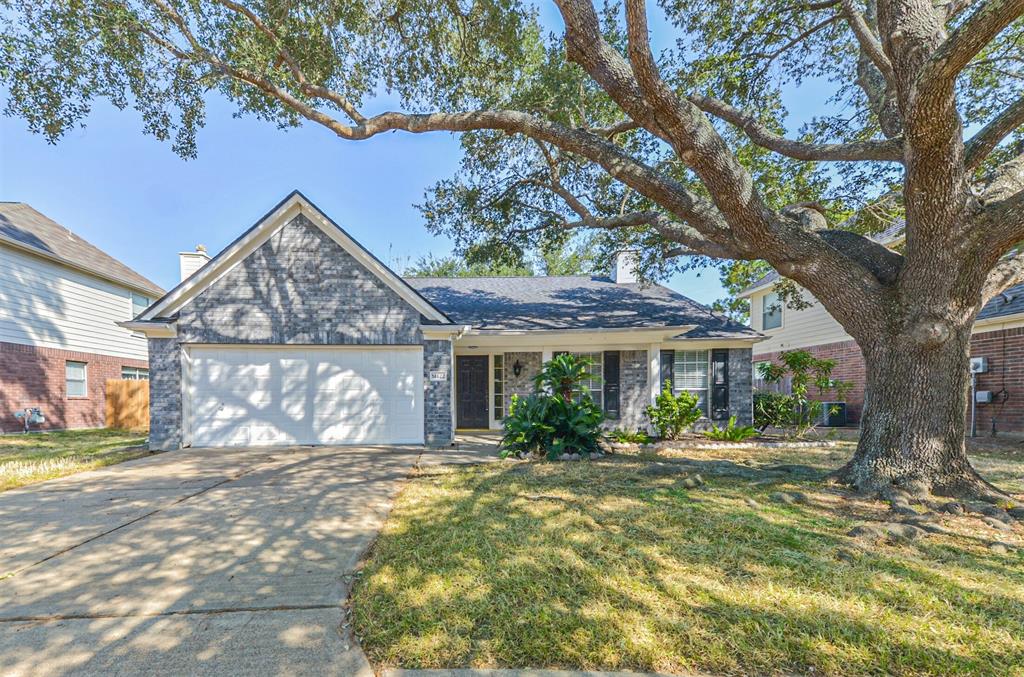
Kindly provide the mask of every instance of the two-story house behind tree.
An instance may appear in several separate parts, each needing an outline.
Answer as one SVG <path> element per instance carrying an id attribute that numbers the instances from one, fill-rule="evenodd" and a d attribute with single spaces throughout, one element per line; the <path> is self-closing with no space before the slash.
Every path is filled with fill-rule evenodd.
<path id="1" fill-rule="evenodd" d="M 148 378 L 148 351 L 145 337 L 116 325 L 137 315 L 164 292 L 157 285 L 26 204 L 8 201 L 0 204 L 0 432 L 13 432 L 23 427 L 15 412 L 38 407 L 45 418 L 41 430 L 104 426 L 105 387 L 107 379 Z"/>
<path id="2" fill-rule="evenodd" d="M 803 308 L 788 308 L 775 289 L 779 274 L 772 272 L 743 291 L 740 296 L 750 300 L 750 327 L 768 337 L 753 345 L 754 379 L 755 389 L 766 386 L 758 381 L 757 363 L 777 361 L 782 352 L 800 349 L 807 350 L 817 357 L 835 360 L 834 378 L 853 383 L 852 389 L 845 396 L 848 417 L 851 423 L 859 422 L 864 402 L 865 367 L 860 348 L 818 300 L 805 290 L 801 290 L 802 297 L 809 305 Z M 998 431 L 1024 431 L 1024 284 L 1007 290 L 984 307 L 977 319 L 972 340 L 972 357 L 986 357 L 985 371 L 977 375 L 977 424 L 979 434 L 988 434 L 994 427 Z M 879 236 L 879 241 L 895 249 L 902 241 L 901 228 L 894 228 Z M 834 399 L 834 393 L 825 393 L 823 399 Z"/>

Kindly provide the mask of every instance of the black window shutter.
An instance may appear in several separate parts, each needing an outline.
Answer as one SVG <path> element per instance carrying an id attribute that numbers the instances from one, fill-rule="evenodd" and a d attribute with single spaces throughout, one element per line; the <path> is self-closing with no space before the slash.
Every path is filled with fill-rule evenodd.
<path id="1" fill-rule="evenodd" d="M 673 376 L 674 354 L 675 350 L 662 350 L 660 353 L 660 379 L 659 392 L 664 389 L 666 382 L 672 380 Z M 676 387 L 673 384 L 673 389 Z"/>
<path id="2" fill-rule="evenodd" d="M 713 349 L 711 355 L 711 385 L 712 389 L 711 396 L 711 408 L 712 418 L 716 420 L 724 420 L 729 418 L 728 349 Z"/>
<path id="3" fill-rule="evenodd" d="M 610 419 L 618 419 L 620 415 L 620 351 L 604 351 L 603 356 L 603 386 L 604 412 Z"/>

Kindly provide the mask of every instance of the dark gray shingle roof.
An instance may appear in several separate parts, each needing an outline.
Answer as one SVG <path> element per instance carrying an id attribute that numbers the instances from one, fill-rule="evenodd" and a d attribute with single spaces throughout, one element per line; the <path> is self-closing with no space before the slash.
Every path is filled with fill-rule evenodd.
<path id="1" fill-rule="evenodd" d="M 686 334 L 685 338 L 755 338 L 760 335 L 746 327 L 714 313 L 706 307 L 661 285 L 618 284 L 604 276 L 537 276 L 528 277 L 406 278 L 409 284 L 457 323 L 471 325 L 477 329 L 506 330 L 542 330 L 650 328 L 696 324 L 697 328 Z"/>
<path id="2" fill-rule="evenodd" d="M 979 313 L 977 317 L 978 320 L 989 319 L 1024 313 L 1024 283 L 1010 288 L 990 301 Z"/>
<path id="3" fill-rule="evenodd" d="M 122 263 L 24 203 L 7 202 L 0 204 L 0 243 L 7 241 L 34 250 L 47 257 L 53 258 L 102 277 L 146 292 L 157 298 L 165 293 L 160 287 Z"/>

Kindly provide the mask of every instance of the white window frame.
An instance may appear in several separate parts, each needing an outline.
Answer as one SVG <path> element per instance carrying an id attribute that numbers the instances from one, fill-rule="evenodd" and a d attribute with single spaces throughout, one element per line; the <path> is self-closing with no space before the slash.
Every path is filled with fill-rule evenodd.
<path id="1" fill-rule="evenodd" d="M 82 399 L 88 397 L 88 363 L 79 361 L 69 360 L 65 360 L 65 377 L 66 397 L 69 399 Z M 69 377 L 68 369 L 73 366 L 80 366 L 82 370 L 82 376 L 80 379 Z M 76 384 L 81 383 L 82 387 L 82 394 L 71 393 L 71 384 Z"/>
<path id="2" fill-rule="evenodd" d="M 784 305 L 781 298 L 777 292 L 771 291 L 765 294 L 762 298 L 761 315 L 761 329 L 766 330 L 782 328 L 783 324 Z M 767 322 L 769 318 L 773 319 L 777 318 L 777 324 L 768 327 Z M 774 308 L 774 310 L 769 310 L 769 308 Z"/>
<path id="3" fill-rule="evenodd" d="M 697 395 L 700 400 L 700 407 L 705 417 L 709 416 L 710 400 L 709 396 L 711 379 L 710 368 L 711 370 L 710 349 L 690 350 L 682 350 L 676 349 L 673 356 L 672 377 L 672 388 L 674 393 L 689 392 Z M 703 361 L 703 387 L 694 387 L 679 377 L 681 366 L 684 370 L 687 365 L 700 365 Z M 699 373 L 699 370 L 693 370 L 692 373 Z"/>
<path id="4" fill-rule="evenodd" d="M 121 380 L 149 380 L 149 369 L 140 367 L 122 366 L 121 369 Z"/>
<path id="5" fill-rule="evenodd" d="M 603 412 L 604 409 L 603 390 L 603 350 L 595 351 L 570 351 L 568 352 L 578 358 L 590 358 L 591 364 L 588 370 L 589 378 L 580 384 L 583 386 L 577 393 L 578 397 L 584 390 L 589 393 L 594 401 Z"/>
<path id="6" fill-rule="evenodd" d="M 490 398 L 491 419 L 495 424 L 500 425 L 507 411 L 506 384 L 505 374 L 504 353 L 495 353 L 490 356 L 491 375 Z"/>

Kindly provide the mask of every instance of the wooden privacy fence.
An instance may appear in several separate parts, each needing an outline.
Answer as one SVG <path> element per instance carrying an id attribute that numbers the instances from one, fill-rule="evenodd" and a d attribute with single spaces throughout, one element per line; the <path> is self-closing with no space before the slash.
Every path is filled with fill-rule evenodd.
<path id="1" fill-rule="evenodd" d="M 106 403 L 105 414 L 106 426 L 110 428 L 130 430 L 149 430 L 149 382 L 145 380 L 125 380 L 111 379 L 106 381 Z"/>

